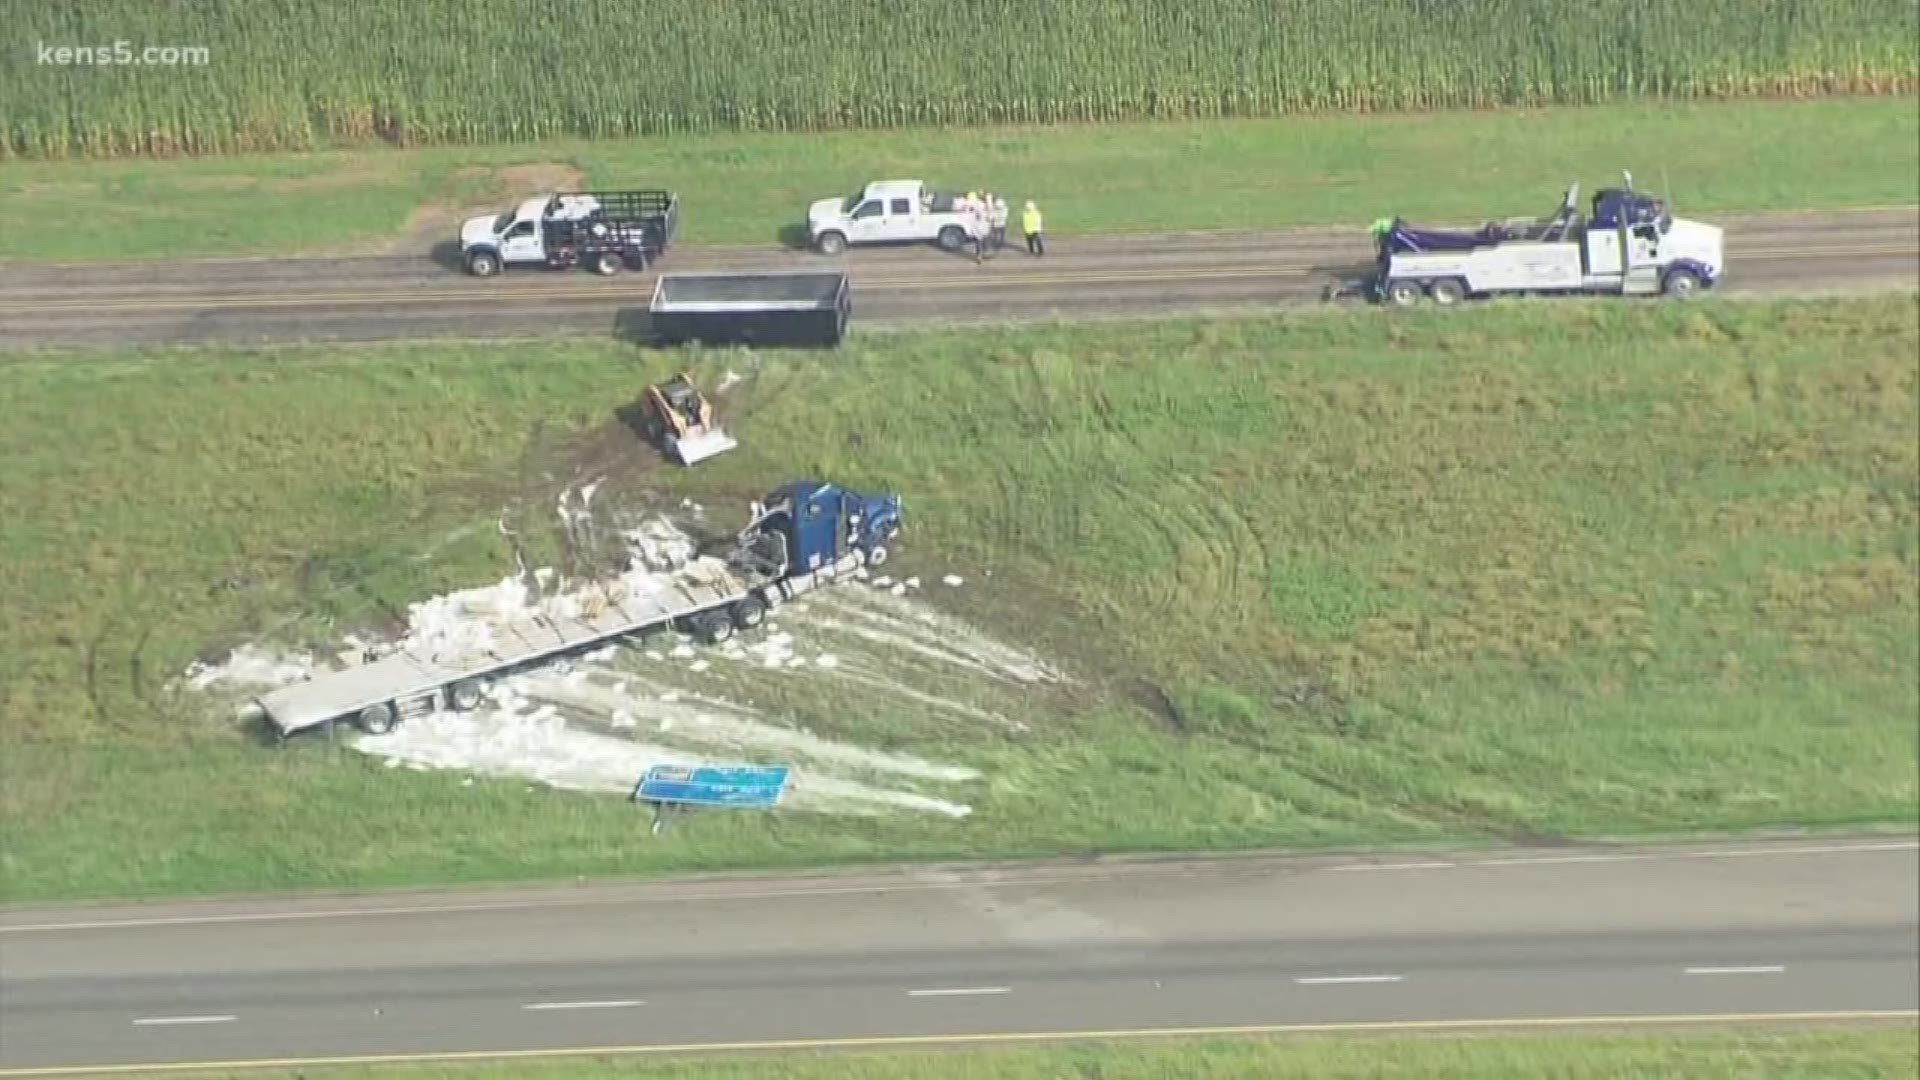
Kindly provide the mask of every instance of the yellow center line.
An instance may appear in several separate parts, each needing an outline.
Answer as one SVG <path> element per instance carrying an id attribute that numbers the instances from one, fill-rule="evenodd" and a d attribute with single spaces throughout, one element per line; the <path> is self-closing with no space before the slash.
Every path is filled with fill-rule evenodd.
<path id="1" fill-rule="evenodd" d="M 638 301 L 638 289 L 610 284 L 602 287 L 559 286 L 516 289 L 465 288 L 406 292 L 272 293 L 230 295 L 188 294 L 117 299 L 80 297 L 0 302 L 0 312 L 27 312 L 77 309 L 93 311 L 386 305 L 398 307 L 467 301 L 508 302 L 589 300 Z M 1188 267 L 1094 270 L 1055 273 L 1031 272 L 973 275 L 960 272 L 945 277 L 853 280 L 855 292 L 1009 288 L 1034 286 L 1300 277 L 1328 270 L 1317 265 L 1283 264 L 1233 267 Z M 1920 257 L 1920 246 L 1883 245 L 1840 248 L 1785 248 L 1729 252 L 1730 264 L 1799 258 L 1836 258 L 1878 256 Z M 630 279 L 641 286 L 654 279 L 650 275 Z"/>
<path id="2" fill-rule="evenodd" d="M 297 1068 L 621 1056 L 873 1049 L 1160 1038 L 1199 1038 L 1277 1036 L 1304 1034 L 1474 1031 L 1570 1027 L 1659 1026 L 1920 1021 L 1920 1009 L 1804 1012 L 1543 1017 L 1491 1019 L 1376 1021 L 979 1033 L 944 1035 L 884 1036 L 664 1044 L 638 1044 L 557 1048 L 403 1053 L 0 1069 L 0 1078 L 101 1076 L 162 1071 L 214 1071 L 240 1069 Z"/>

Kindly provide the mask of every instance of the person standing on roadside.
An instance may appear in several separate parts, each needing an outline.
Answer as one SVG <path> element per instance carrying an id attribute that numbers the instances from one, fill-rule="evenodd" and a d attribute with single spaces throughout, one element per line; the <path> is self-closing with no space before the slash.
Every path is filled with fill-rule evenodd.
<path id="1" fill-rule="evenodd" d="M 976 264 L 982 263 L 990 230 L 987 206 L 978 200 L 970 204 L 967 219 L 967 230 L 973 245 L 973 256 Z"/>
<path id="2" fill-rule="evenodd" d="M 1034 201 L 1028 200 L 1025 204 L 1022 221 L 1023 231 L 1029 253 L 1037 257 L 1044 256 L 1043 218 Z"/>
<path id="3" fill-rule="evenodd" d="M 989 217 L 991 246 L 996 253 L 1004 248 L 1009 215 L 1007 204 L 1004 198 L 995 194 L 991 200 L 991 208 Z"/>

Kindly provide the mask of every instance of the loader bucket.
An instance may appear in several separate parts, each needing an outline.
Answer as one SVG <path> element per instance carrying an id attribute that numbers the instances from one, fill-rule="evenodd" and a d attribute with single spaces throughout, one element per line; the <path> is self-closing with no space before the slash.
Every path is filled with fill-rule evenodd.
<path id="1" fill-rule="evenodd" d="M 672 453 L 684 466 L 691 466 L 699 462 L 736 448 L 738 443 L 718 428 L 699 434 L 691 434 L 672 440 Z"/>

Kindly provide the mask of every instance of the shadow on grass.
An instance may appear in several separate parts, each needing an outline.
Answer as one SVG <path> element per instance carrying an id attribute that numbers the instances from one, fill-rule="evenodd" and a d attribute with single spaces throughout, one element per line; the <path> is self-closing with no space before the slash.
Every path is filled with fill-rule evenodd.
<path id="1" fill-rule="evenodd" d="M 803 223 L 790 223 L 779 227 L 775 236 L 776 242 L 781 246 L 790 250 L 799 251 L 809 250 L 811 246 L 808 227 Z"/>
<path id="2" fill-rule="evenodd" d="M 443 269 L 459 273 L 466 273 L 460 242 L 456 241 L 440 241 L 431 247 L 429 256 L 433 263 Z"/>
<path id="3" fill-rule="evenodd" d="M 623 307 L 616 312 L 611 329 L 612 336 L 616 340 L 646 348 L 660 347 L 662 343 L 653 327 L 650 310 L 643 307 Z"/>

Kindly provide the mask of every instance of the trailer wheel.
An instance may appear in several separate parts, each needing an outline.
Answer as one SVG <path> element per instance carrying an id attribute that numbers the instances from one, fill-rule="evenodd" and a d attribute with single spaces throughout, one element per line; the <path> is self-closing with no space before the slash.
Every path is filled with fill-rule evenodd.
<path id="1" fill-rule="evenodd" d="M 1412 307 L 1419 303 L 1423 295 L 1423 289 L 1415 282 L 1403 279 L 1389 282 L 1385 291 L 1386 300 L 1393 306 L 1404 308 Z"/>
<path id="2" fill-rule="evenodd" d="M 470 711 L 479 705 L 482 695 L 481 685 L 477 680 L 469 679 L 454 683 L 449 691 L 449 701 L 455 711 Z"/>
<path id="3" fill-rule="evenodd" d="M 1689 299 L 1696 295 L 1702 284 L 1699 275 L 1689 269 L 1680 268 L 1669 271 L 1662 280 L 1662 294 L 1677 299 Z"/>
<path id="4" fill-rule="evenodd" d="M 360 712 L 357 718 L 357 724 L 362 731 L 369 735 L 379 736 L 391 732 L 397 724 L 397 716 L 391 703 L 383 703 L 370 706 Z"/>
<path id="5" fill-rule="evenodd" d="M 725 612 L 710 612 L 699 617 L 695 624 L 696 633 L 706 645 L 720 645 L 732 638 L 734 631 L 733 619 Z"/>
<path id="6" fill-rule="evenodd" d="M 1433 282 L 1427 292 L 1436 305 L 1448 307 L 1458 305 L 1466 298 L 1466 287 L 1457 279 L 1444 279 Z"/>
<path id="7" fill-rule="evenodd" d="M 950 252 L 959 251 L 964 245 L 967 239 L 965 231 L 957 226 L 949 225 L 941 229 L 937 236 L 937 244 L 940 249 Z"/>
<path id="8" fill-rule="evenodd" d="M 871 567 L 878 567 L 883 565 L 888 561 L 890 554 L 888 547 L 883 543 L 878 543 L 873 545 L 868 549 L 866 557 L 866 566 Z"/>
<path id="9" fill-rule="evenodd" d="M 732 610 L 732 622 L 740 630 L 750 630 L 762 624 L 766 618 L 767 610 L 765 602 L 756 596 L 749 596 L 736 603 Z"/>
<path id="10" fill-rule="evenodd" d="M 593 265 L 596 272 L 603 276 L 610 276 L 620 271 L 623 266 L 623 260 L 619 254 L 612 252 L 602 252 L 596 258 Z"/>
<path id="11" fill-rule="evenodd" d="M 501 267 L 499 256 L 486 250 L 472 253 L 467 262 L 469 272 L 478 277 L 489 277 L 498 273 Z"/>
<path id="12" fill-rule="evenodd" d="M 846 251 L 847 241 L 845 235 L 837 231 L 828 231 L 820 235 L 816 241 L 816 246 L 821 253 L 828 255 L 838 255 Z"/>

